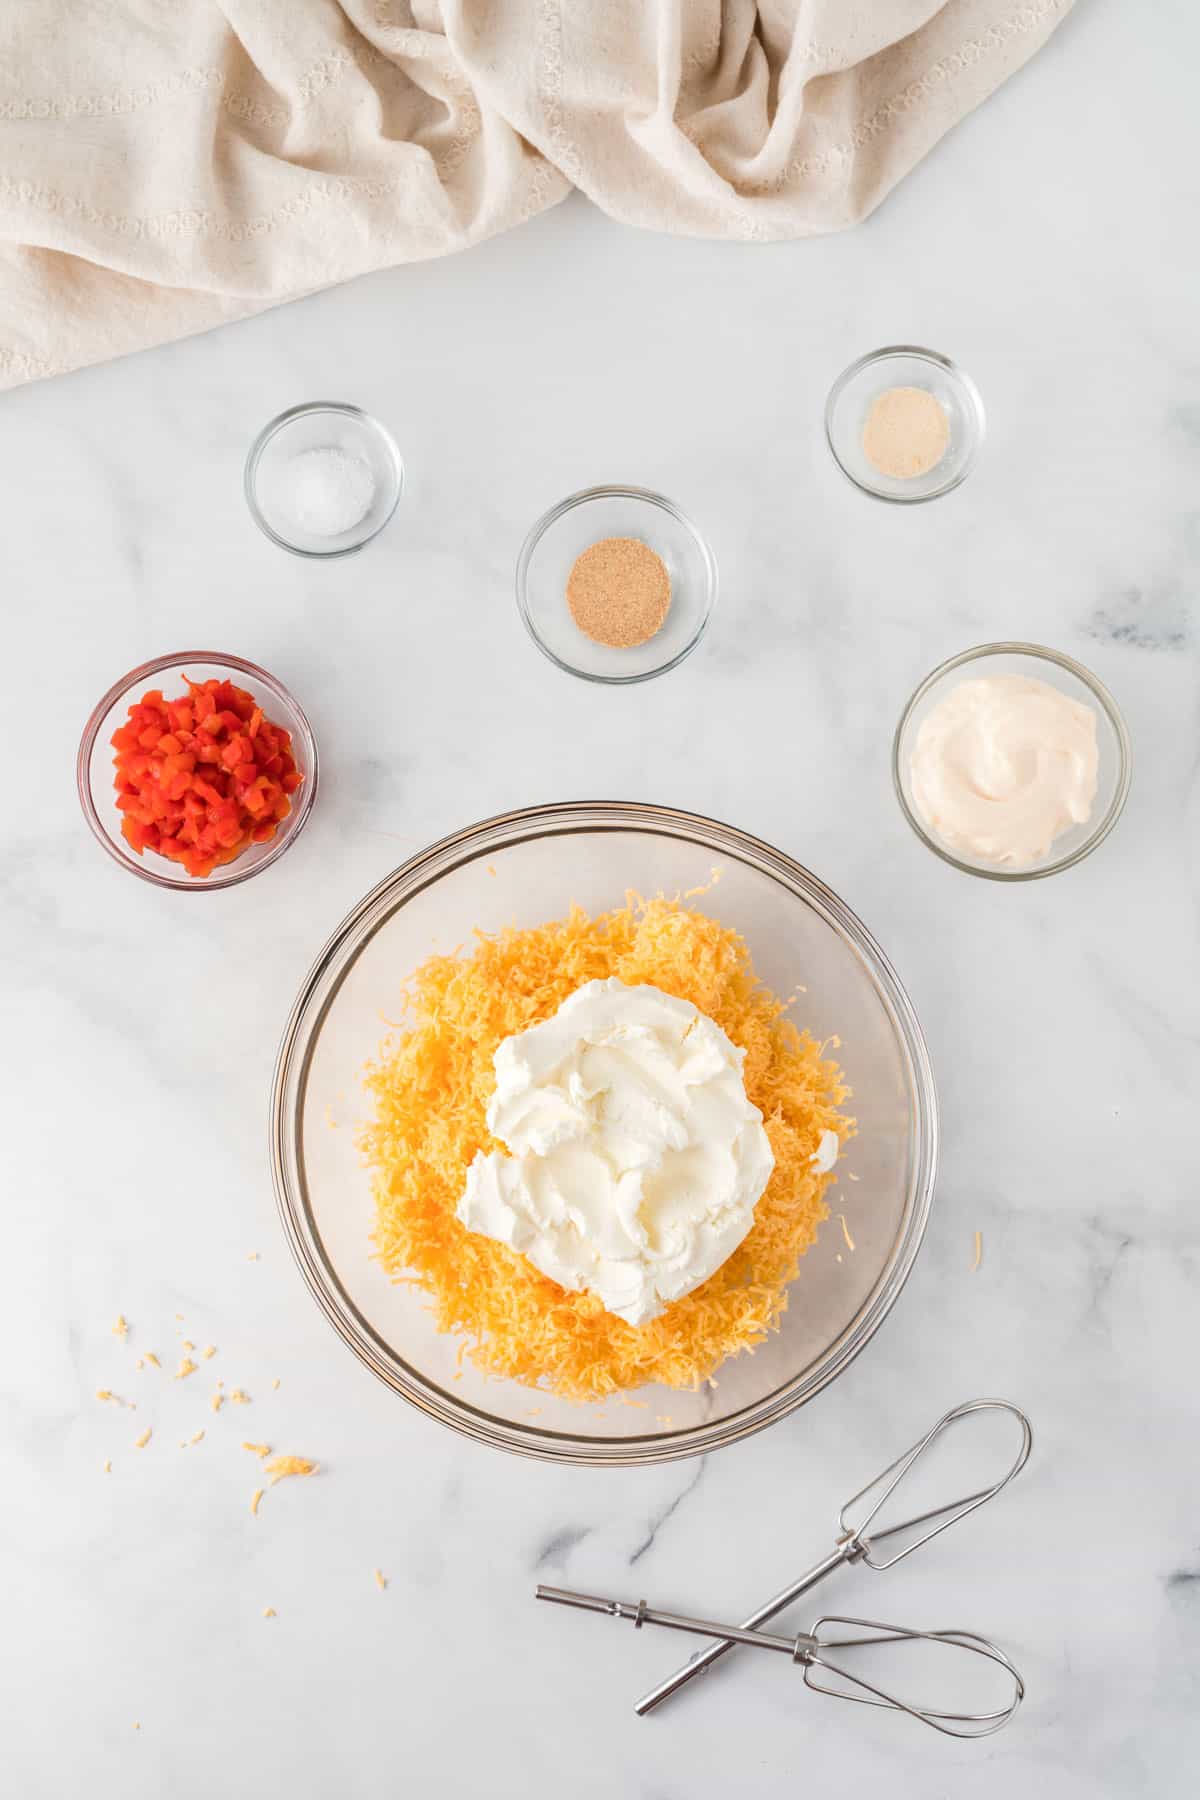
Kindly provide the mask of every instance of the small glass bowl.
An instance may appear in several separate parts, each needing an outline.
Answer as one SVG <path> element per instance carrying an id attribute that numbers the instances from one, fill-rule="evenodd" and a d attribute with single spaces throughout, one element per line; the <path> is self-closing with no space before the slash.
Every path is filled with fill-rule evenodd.
<path id="1" fill-rule="evenodd" d="M 245 464 L 244 492 L 251 515 L 265 535 L 285 550 L 310 558 L 335 558 L 359 551 L 382 531 L 394 514 L 404 488 L 404 464 L 392 434 L 380 422 L 352 404 L 331 402 L 315 402 L 291 408 L 269 422 L 254 441 Z M 288 507 L 288 469 L 293 460 L 307 451 L 336 448 L 366 463 L 374 479 L 374 495 L 366 513 L 349 529 L 334 536 L 307 531 Z"/>
<path id="2" fill-rule="evenodd" d="M 589 681 L 620 684 L 643 681 L 675 667 L 697 646 L 706 629 L 717 595 L 717 566 L 713 552 L 699 530 L 675 504 L 659 494 L 636 487 L 616 485 L 590 488 L 564 498 L 533 525 L 521 549 L 516 570 L 516 594 L 521 617 L 539 649 L 560 668 Z M 636 538 L 660 556 L 670 576 L 671 600 L 665 623 L 651 639 L 632 648 L 615 648 L 595 642 L 576 625 L 566 599 L 567 579 L 578 556 L 595 542 L 610 537 Z"/>
<path id="3" fill-rule="evenodd" d="M 245 659 L 206 650 L 163 656 L 141 665 L 112 686 L 97 704 L 84 729 L 76 760 L 77 787 L 83 812 L 98 842 L 121 867 L 158 887 L 183 891 L 209 890 L 233 886 L 263 871 L 283 854 L 300 833 L 311 811 L 317 789 L 318 763 L 316 742 L 305 714 L 288 690 L 265 670 Z M 291 809 L 270 840 L 248 846 L 236 859 L 217 867 L 206 877 L 188 876 L 175 862 L 149 849 L 139 856 L 123 838 L 114 785 L 111 734 L 127 720 L 129 707 L 152 688 L 183 692 L 186 676 L 194 680 L 227 679 L 261 698 L 266 715 L 291 733 L 293 755 L 304 780 L 292 797 Z"/>
<path id="4" fill-rule="evenodd" d="M 1020 642 L 1000 642 L 971 648 L 941 664 L 920 684 L 903 711 L 894 739 L 892 762 L 894 786 L 903 812 L 914 832 L 938 857 L 964 872 L 995 881 L 1014 882 L 1041 879 L 1079 863 L 1109 835 L 1123 808 L 1130 788 L 1132 752 L 1127 728 L 1112 695 L 1096 677 L 1072 658 L 1044 647 Z M 1092 706 L 1097 713 L 1099 762 L 1096 797 L 1089 820 L 1057 837 L 1044 859 L 1020 868 L 1003 868 L 989 862 L 970 859 L 947 847 L 927 828 L 916 807 L 911 786 L 911 758 L 917 732 L 929 713 L 962 678 L 1019 675 L 1046 682 L 1072 699 Z"/>
<path id="5" fill-rule="evenodd" d="M 985 416 L 981 397 L 970 377 L 947 358 L 931 350 L 910 346 L 889 346 L 863 356 L 844 370 L 831 388 L 825 410 L 825 431 L 831 453 L 844 474 L 862 491 L 883 500 L 905 505 L 935 499 L 961 485 L 972 468 L 985 434 Z M 940 461 L 923 475 L 900 479 L 883 474 L 868 461 L 863 448 L 863 433 L 873 402 L 884 393 L 898 387 L 918 387 L 931 393 L 945 410 L 950 424 L 949 444 Z"/>

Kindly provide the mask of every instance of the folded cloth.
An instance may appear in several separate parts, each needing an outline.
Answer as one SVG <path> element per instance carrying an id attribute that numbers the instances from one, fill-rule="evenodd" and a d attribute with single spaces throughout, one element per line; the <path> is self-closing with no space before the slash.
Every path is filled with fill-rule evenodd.
<path id="1" fill-rule="evenodd" d="M 616 220 L 662 231 L 769 241 L 840 229 L 863 217 L 940 137 L 1043 44 L 1073 0 L 547 0 L 9 0 L 0 12 L 0 387 L 67 370 L 259 311 L 366 271 L 458 250 L 544 211 L 576 185 Z"/>

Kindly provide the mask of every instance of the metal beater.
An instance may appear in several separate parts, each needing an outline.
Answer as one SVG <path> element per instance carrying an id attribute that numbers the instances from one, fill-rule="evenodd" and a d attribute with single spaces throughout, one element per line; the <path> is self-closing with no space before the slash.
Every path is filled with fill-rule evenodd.
<path id="1" fill-rule="evenodd" d="M 648 1607 L 645 1600 L 633 1603 L 539 1585 L 536 1598 L 630 1620 L 637 1628 L 650 1624 L 718 1639 L 725 1648 L 741 1645 L 788 1654 L 793 1663 L 803 1667 L 805 1685 L 814 1690 L 859 1703 L 902 1711 L 947 1735 L 970 1738 L 986 1736 L 1002 1727 L 1014 1715 L 1025 1693 L 1022 1678 L 1008 1657 L 995 1645 L 971 1632 L 954 1629 L 924 1631 L 877 1621 L 826 1615 L 815 1622 L 811 1631 L 790 1637 L 726 1625 Z M 974 1712 L 934 1709 L 885 1690 L 835 1659 L 840 1652 L 867 1647 L 919 1643 L 943 1646 L 977 1655 L 1004 1669 L 1012 1694 L 1005 1704 Z M 854 1635 L 822 1635 L 829 1627 L 844 1627 Z M 836 1678 L 841 1687 L 821 1679 L 820 1675 Z"/>
<path id="2" fill-rule="evenodd" d="M 876 1622 L 827 1616 L 817 1621 L 811 1632 L 788 1638 L 761 1631 L 762 1626 L 841 1566 L 861 1561 L 876 1572 L 890 1568 L 997 1495 L 1025 1465 L 1032 1447 L 1032 1431 L 1026 1416 L 1006 1401 L 978 1399 L 951 1409 L 920 1439 L 843 1505 L 839 1515 L 839 1534 L 833 1551 L 736 1627 L 593 1596 L 539 1586 L 536 1597 L 632 1620 L 636 1625 L 655 1624 L 708 1636 L 716 1641 L 639 1700 L 635 1711 L 644 1716 L 740 1644 L 787 1653 L 804 1668 L 805 1685 L 834 1696 L 901 1710 L 952 1736 L 983 1736 L 1002 1727 L 1015 1712 L 1025 1691 L 1019 1674 L 1004 1653 L 974 1633 L 956 1629 L 927 1632 Z M 936 1643 L 979 1656 L 1003 1668 L 1013 1684 L 1009 1703 L 978 1714 L 951 1712 L 913 1704 L 880 1688 L 836 1662 L 838 1653 L 871 1645 Z M 1016 1457 L 998 1479 L 955 1499 L 893 1523 L 878 1523 L 882 1510 L 930 1447 L 960 1421 L 984 1411 L 1008 1412 L 1019 1425 L 1020 1442 Z M 821 1636 L 825 1627 L 846 1627 L 858 1636 Z M 815 1671 L 838 1677 L 842 1689 L 826 1684 Z"/>

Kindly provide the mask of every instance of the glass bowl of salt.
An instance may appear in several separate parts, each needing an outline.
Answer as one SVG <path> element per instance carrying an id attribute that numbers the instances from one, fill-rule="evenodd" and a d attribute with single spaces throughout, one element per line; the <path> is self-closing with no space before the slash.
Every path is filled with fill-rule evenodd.
<path id="1" fill-rule="evenodd" d="M 247 504 L 254 520 L 270 541 L 295 554 L 312 558 L 340 557 L 360 550 L 383 530 L 395 511 L 403 491 L 404 464 L 391 432 L 369 414 L 348 403 L 314 402 L 289 409 L 269 422 L 257 436 L 246 461 L 244 485 Z"/>

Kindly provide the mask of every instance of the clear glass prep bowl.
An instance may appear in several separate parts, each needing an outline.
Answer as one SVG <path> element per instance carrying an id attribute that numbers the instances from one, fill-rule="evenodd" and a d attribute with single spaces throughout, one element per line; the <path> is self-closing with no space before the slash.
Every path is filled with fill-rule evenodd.
<path id="1" fill-rule="evenodd" d="M 999 882 L 1021 882 L 1040 879 L 1074 866 L 1088 856 L 1111 832 L 1123 810 L 1131 784 L 1132 750 L 1127 727 L 1112 695 L 1099 679 L 1075 659 L 1046 647 L 1019 641 L 1005 641 L 975 646 L 947 660 L 926 676 L 905 706 L 892 743 L 892 781 L 903 813 L 917 837 L 944 861 L 963 872 Z M 1096 712 L 1099 759 L 1097 789 L 1090 818 L 1060 835 L 1041 859 L 1027 866 L 1007 868 L 955 851 L 924 821 L 912 792 L 911 761 L 920 727 L 933 709 L 964 680 L 1014 675 L 1040 680 Z"/>
<path id="2" fill-rule="evenodd" d="M 404 490 L 404 463 L 394 437 L 381 422 L 357 407 L 345 402 L 311 402 L 287 409 L 265 425 L 251 446 L 244 469 L 243 486 L 248 509 L 259 528 L 274 544 L 304 558 L 328 560 L 356 553 L 378 536 L 394 515 Z M 316 534 L 289 515 L 289 464 L 298 454 L 321 449 L 339 449 L 368 466 L 374 481 L 373 497 L 362 517 L 345 531 L 329 536 Z"/>
<path id="3" fill-rule="evenodd" d="M 404 864 L 369 893 L 329 940 L 302 987 L 281 1041 L 273 1089 L 271 1143 L 275 1186 L 285 1231 L 313 1297 L 362 1362 L 426 1414 L 479 1441 L 542 1459 L 579 1464 L 629 1466 L 697 1454 L 734 1441 L 784 1416 L 828 1384 L 868 1342 L 903 1287 L 922 1240 L 931 1201 L 937 1150 L 937 1103 L 927 1051 L 913 1008 L 881 949 L 837 896 L 786 855 L 730 826 L 657 806 L 596 802 L 549 805 L 500 816 L 450 836 Z M 539 923 L 563 914 L 574 900 L 592 912 L 620 905 L 627 890 L 673 893 L 708 883 L 715 867 L 721 878 L 693 903 L 745 935 L 759 976 L 780 995 L 807 990 L 791 1015 L 820 1039 L 837 1034 L 859 1132 L 840 1166 L 832 1211 L 845 1213 L 855 1250 L 832 1217 L 801 1264 L 780 1329 L 754 1352 L 727 1360 L 713 1386 L 694 1393 L 658 1387 L 640 1390 L 635 1407 L 616 1400 L 581 1406 L 481 1373 L 464 1357 L 459 1377 L 460 1336 L 438 1333 L 418 1288 L 394 1284 L 372 1257 L 370 1181 L 356 1150 L 356 1127 L 369 1110 L 359 1078 L 401 1007 L 401 985 L 424 958 L 469 942 L 473 930 Z"/>
<path id="4" fill-rule="evenodd" d="M 838 376 L 827 398 L 825 413 L 826 440 L 836 463 L 853 484 L 873 497 L 898 504 L 923 503 L 951 492 L 964 481 L 973 468 L 985 434 L 985 414 L 980 393 L 966 372 L 940 353 L 916 346 L 887 346 L 859 358 Z M 945 411 L 951 431 L 946 451 L 934 467 L 916 477 L 896 478 L 873 467 L 863 448 L 863 431 L 874 401 L 892 388 L 913 387 L 932 393 Z"/>
<path id="5" fill-rule="evenodd" d="M 589 488 L 564 498 L 534 523 L 519 553 L 515 579 L 518 607 L 529 634 L 543 653 L 562 670 L 593 682 L 622 685 L 647 680 L 677 667 L 699 645 L 711 617 L 719 589 L 715 555 L 698 528 L 676 504 L 664 496 L 639 487 L 612 485 Z M 574 621 L 565 595 L 575 560 L 592 545 L 608 537 L 633 538 L 645 544 L 662 559 L 671 583 L 671 603 L 664 624 L 651 638 L 632 648 L 616 648 L 593 641 Z"/>
<path id="6" fill-rule="evenodd" d="M 84 815 L 97 841 L 118 864 L 154 886 L 181 892 L 217 890 L 237 885 L 273 865 L 299 836 L 313 807 L 318 783 L 318 750 L 308 719 L 296 699 L 281 681 L 253 662 L 231 654 L 200 650 L 163 655 L 148 661 L 121 678 L 100 698 L 85 726 L 76 758 L 77 789 Z M 216 866 L 207 877 L 191 877 L 179 864 L 149 849 L 139 856 L 121 834 L 122 815 L 116 804 L 112 734 L 127 721 L 129 708 L 149 690 L 159 687 L 171 697 L 184 693 L 188 677 L 193 681 L 226 680 L 253 693 L 270 719 L 290 732 L 294 757 L 304 781 L 292 797 L 291 808 L 270 839 L 249 846 L 231 862 Z"/>

